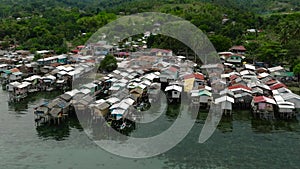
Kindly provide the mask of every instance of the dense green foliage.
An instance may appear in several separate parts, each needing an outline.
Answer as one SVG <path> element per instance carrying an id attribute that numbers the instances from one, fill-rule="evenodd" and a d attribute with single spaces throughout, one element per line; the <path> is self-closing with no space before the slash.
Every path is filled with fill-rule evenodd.
<path id="1" fill-rule="evenodd" d="M 117 61 L 115 57 L 111 55 L 106 55 L 104 59 L 101 62 L 99 68 L 100 71 L 112 72 L 113 70 L 117 69 L 118 65 L 117 66 Z"/>
<path id="2" fill-rule="evenodd" d="M 63 53 L 67 52 L 69 47 L 68 42 L 72 42 L 72 46 L 84 44 L 91 34 L 94 32 L 100 27 L 106 24 L 110 21 L 117 18 L 114 14 L 109 14 L 102 12 L 96 15 L 92 16 L 86 16 L 78 10 L 74 9 L 66 9 L 57 7 L 49 10 L 45 10 L 42 15 L 33 15 L 29 17 L 19 18 L 12 18 L 2 19 L 0 22 L 0 37 L 3 37 L 4 42 L 12 43 L 16 43 L 20 45 L 17 49 L 26 49 L 30 50 L 34 49 L 38 50 L 47 49 L 54 49 L 58 53 Z M 2 46 L 3 48 L 7 48 L 7 46 Z"/>
<path id="3" fill-rule="evenodd" d="M 300 41 L 300 13 L 294 12 L 299 10 L 299 4 L 298 0 L 258 0 L 254 1 L 250 0 L 156 0 L 149 1 L 145 0 L 47 0 L 4 0 L 0 2 L 0 34 L 1 48 L 7 49 L 11 45 L 18 45 L 17 49 L 27 49 L 33 52 L 44 49 L 53 49 L 57 53 L 65 53 L 75 46 L 84 44 L 89 37 L 100 27 L 115 19 L 120 15 L 125 15 L 140 12 L 154 11 L 172 14 L 183 18 L 189 21 L 206 33 L 218 51 L 225 51 L 233 45 L 243 45 L 248 49 L 247 58 L 266 62 L 270 64 L 287 64 L 293 67 L 299 63 Z M 182 43 L 168 37 L 160 36 L 150 37 L 149 43 L 149 47 L 171 48 L 175 54 L 180 54 L 187 49 Z M 251 33 L 245 30 L 252 29 L 262 30 L 262 32 Z"/>

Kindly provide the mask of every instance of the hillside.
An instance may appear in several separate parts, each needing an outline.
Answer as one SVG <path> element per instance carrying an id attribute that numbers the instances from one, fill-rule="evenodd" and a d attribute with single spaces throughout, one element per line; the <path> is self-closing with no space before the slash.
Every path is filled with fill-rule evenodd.
<path id="1" fill-rule="evenodd" d="M 144 12 L 142 11 L 153 9 L 153 7 L 159 6 L 163 4 L 188 4 L 200 2 L 210 3 L 221 6 L 229 8 L 238 9 L 245 11 L 253 12 L 261 14 L 266 14 L 282 12 L 291 12 L 300 10 L 300 2 L 297 0 L 150 0 L 152 1 L 144 0 L 2 0 L 0 3 L 0 17 L 6 17 L 14 15 L 17 16 L 22 16 L 34 13 L 41 13 L 50 8 L 60 7 L 65 8 L 77 8 L 87 13 L 97 13 L 101 11 L 105 11 L 117 13 L 125 10 L 130 13 L 139 12 Z"/>
<path id="2" fill-rule="evenodd" d="M 154 11 L 172 14 L 183 18 L 189 21 L 198 27 L 206 33 L 218 51 L 224 51 L 233 45 L 244 45 L 248 50 L 247 58 L 260 60 L 273 64 L 283 63 L 290 64 L 292 68 L 300 61 L 295 59 L 299 58 L 300 32 L 300 20 L 299 13 L 294 12 L 298 10 L 298 0 L 292 0 L 288 1 L 280 0 L 203 0 L 201 2 L 194 0 L 103 0 L 44 0 L 4 0 L 0 2 L 0 16 L 3 18 L 0 22 L 0 34 L 1 48 L 5 49 L 12 45 L 18 45 L 17 49 L 25 49 L 33 51 L 44 49 L 53 49 L 58 53 L 63 53 L 68 51 L 75 46 L 83 44 L 97 29 L 120 16 L 142 12 Z M 168 41 L 173 41 L 172 39 L 165 37 L 158 36 L 153 38 L 151 46 L 165 48 L 174 48 L 174 50 L 180 50 L 186 48 L 182 44 L 177 43 L 170 47 Z M 246 29 L 252 29 L 261 30 L 260 33 L 249 33 Z"/>

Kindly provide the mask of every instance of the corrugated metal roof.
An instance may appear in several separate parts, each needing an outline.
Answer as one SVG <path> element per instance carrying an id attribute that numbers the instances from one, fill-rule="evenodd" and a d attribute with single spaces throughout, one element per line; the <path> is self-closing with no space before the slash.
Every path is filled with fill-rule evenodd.
<path id="1" fill-rule="evenodd" d="M 246 91 L 251 93 L 251 88 L 248 87 L 241 84 L 236 84 L 238 85 L 230 86 L 228 88 L 229 90 L 234 91 L 241 90 Z"/>
<path id="2" fill-rule="evenodd" d="M 102 111 L 109 108 L 110 106 L 108 103 L 104 102 L 100 104 L 95 106 L 96 108 Z"/>
<path id="3" fill-rule="evenodd" d="M 181 86 L 173 85 L 171 86 L 167 86 L 165 90 L 166 91 L 175 90 L 179 92 L 182 92 L 182 87 Z"/>
<path id="4" fill-rule="evenodd" d="M 253 98 L 254 102 L 255 103 L 259 103 L 266 102 L 267 103 L 276 104 L 276 102 L 274 101 L 275 100 L 264 96 L 258 96 Z"/>
<path id="5" fill-rule="evenodd" d="M 115 109 L 110 113 L 113 115 L 123 115 L 124 114 L 126 110 L 120 109 Z"/>
<path id="6" fill-rule="evenodd" d="M 246 69 L 255 70 L 255 66 L 254 65 L 246 64 L 244 66 Z"/>
<path id="7" fill-rule="evenodd" d="M 272 67 L 267 69 L 271 72 L 273 72 L 283 70 L 284 70 L 284 68 L 280 66 L 275 66 L 277 67 Z"/>
<path id="8" fill-rule="evenodd" d="M 287 88 L 285 87 L 287 86 L 282 83 L 278 83 L 276 84 L 275 84 L 271 86 L 270 87 L 271 90 L 275 90 L 280 88 L 284 88 L 282 87 Z"/>
<path id="9" fill-rule="evenodd" d="M 110 108 L 111 109 L 120 109 L 127 110 L 130 106 L 130 105 L 124 102 L 120 102 L 120 103 L 113 104 Z"/>
<path id="10" fill-rule="evenodd" d="M 216 104 L 227 101 L 233 103 L 234 103 L 234 98 L 227 96 L 222 96 L 222 97 L 215 99 L 215 102 Z"/>
<path id="11" fill-rule="evenodd" d="M 199 96 L 207 96 L 211 97 L 212 95 L 212 93 L 206 90 L 202 90 L 199 92 Z"/>

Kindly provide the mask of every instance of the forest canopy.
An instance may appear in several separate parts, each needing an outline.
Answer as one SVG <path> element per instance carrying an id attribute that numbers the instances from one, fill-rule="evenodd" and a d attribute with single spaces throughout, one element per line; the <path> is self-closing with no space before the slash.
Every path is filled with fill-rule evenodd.
<path id="1" fill-rule="evenodd" d="M 299 4 L 298 0 L 285 1 L 261 0 L 254 1 L 248 0 L 204 0 L 200 1 L 192 0 L 104 0 L 99 1 L 95 0 L 48 0 L 44 1 L 40 0 L 2 0 L 0 8 L 0 45 L 2 49 L 6 49 L 13 45 L 17 45 L 17 49 L 24 49 L 32 51 L 48 49 L 54 50 L 58 54 L 67 52 L 76 46 L 84 44 L 89 38 L 94 33 L 102 26 L 124 15 L 150 11 L 167 13 L 181 17 L 189 21 L 203 31 L 209 38 L 215 47 L 217 51 L 224 51 L 229 49 L 233 45 L 243 45 L 248 49 L 247 58 L 268 62 L 270 64 L 289 64 L 292 68 L 299 63 L 300 27 L 300 21 Z M 151 42 L 157 42 L 158 40 L 163 43 L 154 45 L 163 48 L 170 48 L 169 44 L 173 41 L 171 38 L 158 36 L 153 38 Z M 173 46 L 186 48 L 179 43 L 174 42 Z M 246 30 L 256 30 L 255 32 Z"/>

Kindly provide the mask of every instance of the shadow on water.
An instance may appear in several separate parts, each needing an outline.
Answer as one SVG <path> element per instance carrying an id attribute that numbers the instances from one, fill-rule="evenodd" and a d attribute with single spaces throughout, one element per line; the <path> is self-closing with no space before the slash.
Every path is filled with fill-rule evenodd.
<path id="1" fill-rule="evenodd" d="M 16 112 L 23 111 L 24 111 L 28 110 L 29 106 L 27 105 L 34 103 L 34 102 L 42 100 L 42 99 L 49 100 L 53 99 L 63 93 L 60 91 L 53 91 L 51 92 L 46 92 L 32 93 L 28 95 L 28 97 L 24 99 L 19 102 L 13 103 L 8 102 L 9 109 Z"/>
<path id="2" fill-rule="evenodd" d="M 233 120 L 232 116 L 223 116 L 217 128 L 219 130 L 224 133 L 231 132 L 233 131 L 233 126 L 232 122 Z"/>
<path id="3" fill-rule="evenodd" d="M 132 128 L 126 128 L 122 130 L 116 130 L 110 127 L 110 126 L 105 120 L 101 120 L 96 123 L 95 122 L 92 126 L 92 136 L 94 140 L 113 140 L 124 141 L 128 139 L 126 136 L 130 135 L 128 134 L 134 129 Z M 122 134 L 117 134 L 120 133 Z"/>
<path id="4" fill-rule="evenodd" d="M 170 104 L 170 106 L 169 104 L 166 112 L 166 116 L 167 116 L 169 120 L 172 120 L 177 118 L 180 112 L 180 104 Z"/>
<path id="5" fill-rule="evenodd" d="M 54 140 L 58 141 L 62 141 L 69 137 L 71 129 L 74 128 L 80 131 L 83 131 L 83 129 L 80 124 L 77 118 L 75 117 L 70 117 L 59 125 L 51 125 L 45 124 L 36 127 L 37 135 L 41 138 L 45 140 L 53 139 Z"/>
<path id="6" fill-rule="evenodd" d="M 51 139 L 53 139 L 57 141 L 61 141 L 65 140 L 65 138 L 69 137 L 70 133 L 70 127 L 67 121 L 63 123 L 60 123 L 62 124 L 56 126 L 48 125 L 45 124 L 45 125 L 38 126 L 36 127 L 37 133 L 39 137 L 46 140 Z"/>
<path id="7" fill-rule="evenodd" d="M 237 133 L 233 133 L 234 126 L 236 131 L 244 131 L 244 128 L 249 126 L 254 133 L 262 133 L 283 132 L 287 134 L 290 132 L 300 132 L 300 126 L 297 118 L 290 120 L 283 120 L 265 121 L 252 118 L 251 112 L 247 111 L 239 111 L 235 110 L 232 117 L 223 116 L 217 128 L 221 133 L 231 133 L 228 135 L 221 134 L 223 135 L 214 134 L 212 138 L 203 144 L 198 144 L 197 139 L 199 136 L 199 130 L 201 130 L 204 122 L 209 112 L 201 111 L 196 116 L 195 113 L 192 117 L 197 117 L 197 122 L 187 137 L 174 148 L 164 154 L 158 157 L 165 161 L 165 168 L 180 168 L 187 169 L 210 168 L 249 168 L 250 165 L 243 166 L 238 158 L 243 157 L 242 153 L 248 156 L 254 155 L 249 152 L 241 152 L 244 150 L 233 149 L 232 144 L 237 144 L 237 147 L 243 147 L 239 141 L 234 141 L 234 137 Z M 243 133 L 239 133 L 239 139 L 243 138 L 246 142 L 242 144 L 247 144 L 248 139 L 250 144 L 252 135 L 247 132 Z M 261 149 L 260 145 L 251 145 L 256 149 Z M 272 135 L 268 135 L 265 137 L 269 137 L 272 141 Z M 238 163 L 234 165 L 231 161 L 235 161 Z M 239 122 L 234 125 L 232 124 L 235 122 Z"/>
<path id="8" fill-rule="evenodd" d="M 252 115 L 250 111 L 248 110 L 235 110 L 234 108 L 233 112 L 233 116 L 232 114 L 233 120 L 237 121 L 241 121 L 246 122 L 251 120 L 252 119 Z"/>
<path id="9" fill-rule="evenodd" d="M 257 133 L 268 133 L 284 131 L 291 132 L 299 131 L 300 127 L 299 122 L 295 117 L 294 119 L 288 120 L 277 120 L 269 121 L 256 119 L 252 119 L 251 122 L 252 130 Z"/>

